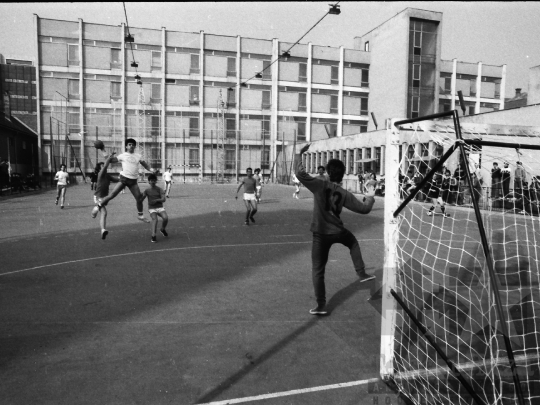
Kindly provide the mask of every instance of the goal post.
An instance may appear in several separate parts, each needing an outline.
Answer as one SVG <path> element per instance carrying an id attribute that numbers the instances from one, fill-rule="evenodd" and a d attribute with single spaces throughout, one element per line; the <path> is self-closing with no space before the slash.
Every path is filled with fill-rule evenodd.
<path id="1" fill-rule="evenodd" d="M 394 382 L 402 393 L 416 404 L 533 404 L 540 400 L 540 222 L 540 158 L 540 127 L 460 123 L 456 110 L 410 120 L 393 120 L 387 125 L 385 221 L 385 252 L 382 294 L 381 348 L 380 369 L 382 380 Z M 496 165 L 505 163 L 501 181 L 497 176 Z"/>

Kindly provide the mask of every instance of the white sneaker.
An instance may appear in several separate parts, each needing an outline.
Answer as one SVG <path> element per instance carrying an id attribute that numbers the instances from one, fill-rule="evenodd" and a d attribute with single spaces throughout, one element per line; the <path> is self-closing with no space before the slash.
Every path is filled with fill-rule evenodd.
<path id="1" fill-rule="evenodd" d="M 152 222 L 150 220 L 144 217 L 144 215 L 141 215 L 137 217 L 139 220 L 144 222 L 148 223 Z"/>
<path id="2" fill-rule="evenodd" d="M 432 216 L 434 214 L 430 211 L 428 211 L 427 214 L 428 216 Z"/>

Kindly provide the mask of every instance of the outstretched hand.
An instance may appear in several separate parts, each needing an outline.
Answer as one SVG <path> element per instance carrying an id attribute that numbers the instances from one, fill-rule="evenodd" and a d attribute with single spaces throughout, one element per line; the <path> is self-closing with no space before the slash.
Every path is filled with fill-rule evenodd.
<path id="1" fill-rule="evenodd" d="M 366 189 L 366 191 L 365 196 L 370 197 L 376 196 L 375 195 L 375 185 L 367 183 L 365 187 Z"/>
<path id="2" fill-rule="evenodd" d="M 298 153 L 301 154 L 305 153 L 309 148 L 310 147 L 310 143 L 306 143 L 308 144 L 304 145 Z"/>

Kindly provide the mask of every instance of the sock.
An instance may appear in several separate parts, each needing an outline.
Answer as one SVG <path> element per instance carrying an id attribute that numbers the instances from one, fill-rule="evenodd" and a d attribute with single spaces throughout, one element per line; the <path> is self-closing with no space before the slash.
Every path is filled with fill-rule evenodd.
<path id="1" fill-rule="evenodd" d="M 257 211 L 258 210 L 254 209 L 251 211 L 250 217 L 253 217 Z"/>
<path id="2" fill-rule="evenodd" d="M 246 216 L 246 221 L 248 221 L 250 216 L 251 216 L 251 209 L 247 211 Z"/>
<path id="3" fill-rule="evenodd" d="M 445 206 L 441 206 L 441 211 L 444 215 L 445 211 Z"/>
<path id="4" fill-rule="evenodd" d="M 143 212 L 138 212 L 138 216 L 143 216 Z"/>
<path id="5" fill-rule="evenodd" d="M 435 208 L 433 205 L 432 205 L 429 210 L 429 212 L 433 212 Z"/>

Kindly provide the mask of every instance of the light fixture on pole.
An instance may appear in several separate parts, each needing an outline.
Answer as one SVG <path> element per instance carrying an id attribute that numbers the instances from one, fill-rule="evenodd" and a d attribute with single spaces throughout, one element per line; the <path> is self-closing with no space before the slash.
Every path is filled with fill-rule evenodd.
<path id="1" fill-rule="evenodd" d="M 341 13 L 340 8 L 339 10 L 339 5 L 335 4 L 336 5 L 329 4 L 330 8 L 328 12 L 329 14 L 338 15 Z"/>
<path id="2" fill-rule="evenodd" d="M 131 63 L 131 67 L 137 68 L 138 67 L 138 63 L 134 61 Z"/>
<path id="3" fill-rule="evenodd" d="M 125 42 L 128 43 L 133 43 L 134 41 L 134 37 L 130 34 L 128 34 L 125 38 Z"/>

